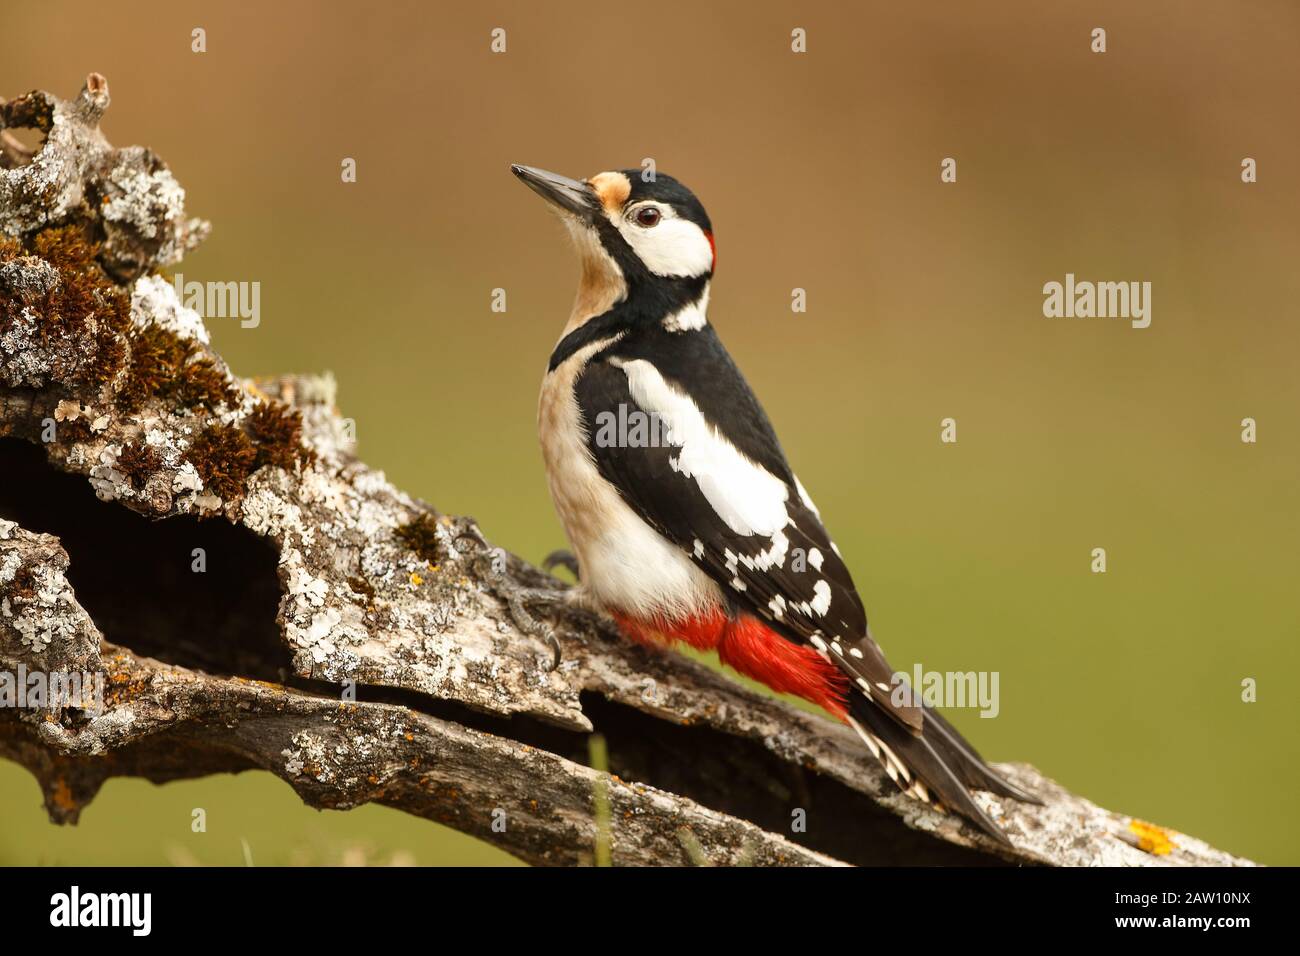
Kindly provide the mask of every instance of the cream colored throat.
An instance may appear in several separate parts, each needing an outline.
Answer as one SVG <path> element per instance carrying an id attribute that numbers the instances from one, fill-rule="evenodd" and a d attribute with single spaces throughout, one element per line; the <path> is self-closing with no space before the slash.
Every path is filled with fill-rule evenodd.
<path id="1" fill-rule="evenodd" d="M 592 230 L 582 226 L 571 226 L 570 230 L 579 253 L 581 270 L 577 292 L 571 313 L 562 335 L 566 335 L 596 316 L 605 313 L 627 297 L 628 291 L 627 284 L 619 266 L 602 246 Z"/>

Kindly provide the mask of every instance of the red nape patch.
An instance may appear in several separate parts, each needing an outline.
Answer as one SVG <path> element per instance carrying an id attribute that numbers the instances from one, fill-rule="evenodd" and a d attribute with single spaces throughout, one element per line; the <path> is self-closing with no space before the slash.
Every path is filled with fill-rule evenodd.
<path id="1" fill-rule="evenodd" d="M 732 621 L 720 613 L 673 622 L 641 620 L 618 614 L 614 615 L 624 633 L 642 643 L 665 646 L 680 640 L 699 650 L 717 649 L 722 663 L 778 692 L 794 694 L 822 707 L 843 721 L 847 712 L 848 679 L 836 666 L 823 658 L 811 647 L 795 644 L 769 628 L 756 618 L 745 615 Z"/>
<path id="2" fill-rule="evenodd" d="M 711 250 L 711 265 L 710 270 L 711 272 L 716 271 L 716 247 L 713 233 L 710 231 L 703 231 L 709 243 Z"/>

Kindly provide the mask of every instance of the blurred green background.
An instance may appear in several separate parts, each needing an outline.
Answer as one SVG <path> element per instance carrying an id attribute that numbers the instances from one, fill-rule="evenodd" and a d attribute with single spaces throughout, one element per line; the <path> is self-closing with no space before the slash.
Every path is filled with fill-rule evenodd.
<path id="1" fill-rule="evenodd" d="M 0 44 L 0 95 L 41 88 L 72 96 L 90 69 L 106 74 L 114 101 L 103 125 L 111 142 L 154 147 L 188 190 L 189 211 L 214 221 L 213 237 L 178 268 L 187 279 L 261 282 L 262 326 L 212 319 L 215 344 L 241 375 L 333 369 L 365 459 L 442 510 L 477 515 L 490 537 L 534 560 L 564 543 L 545 486 L 533 422 L 540 378 L 571 301 L 577 270 L 557 222 L 507 172 L 514 161 L 581 176 L 651 158 L 696 190 L 715 221 L 719 260 L 710 316 L 762 399 L 857 578 L 878 636 L 896 667 L 1001 672 L 1001 715 L 950 714 L 989 758 L 1024 760 L 1094 800 L 1268 863 L 1300 863 L 1296 600 L 1300 410 L 1295 329 L 1300 292 L 1298 7 L 1292 2 L 907 4 L 802 8 L 778 2 L 632 5 L 373 2 L 364 4 L 10 3 Z M 242 863 L 315 862 L 497 863 L 509 858 L 464 836 L 381 807 L 325 814 L 303 808 L 285 785 L 262 773 L 156 786 L 113 779 L 74 829 L 48 825 L 27 772 L 0 764 L 0 863 Z M 1141 332 L 1116 319 L 1044 319 L 1041 286 L 1070 272 L 1082 279 L 1152 281 L 1153 325 Z M 957 418 L 959 443 L 940 444 L 939 421 Z M 958 159 L 958 183 L 939 183 L 942 158 Z M 1092 548 L 1107 548 L 1109 572 L 1089 573 Z M 808 53 L 790 53 L 790 29 L 807 29 Z M 807 289 L 808 313 L 790 313 L 791 288 Z M 191 808 L 207 809 L 208 833 L 190 833 Z M 1091 53 L 1089 32 L 1106 27 L 1109 52 Z M 1239 441 L 1245 416 L 1259 421 L 1258 444 Z M 358 160 L 358 183 L 340 183 L 342 158 Z M 1245 156 L 1258 160 L 1259 183 L 1239 181 Z M 489 52 L 492 28 L 507 29 L 507 53 Z M 1243 678 L 1258 680 L 1258 703 L 1240 701 Z M 207 53 L 189 51 L 195 26 L 207 29 Z M 508 312 L 489 311 L 495 287 L 507 289 Z"/>

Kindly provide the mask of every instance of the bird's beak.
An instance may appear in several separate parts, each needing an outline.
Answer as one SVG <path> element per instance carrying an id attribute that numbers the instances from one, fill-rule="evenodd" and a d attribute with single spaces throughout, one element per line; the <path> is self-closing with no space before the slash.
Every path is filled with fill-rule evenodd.
<path id="1" fill-rule="evenodd" d="M 512 172 L 526 185 L 545 199 L 585 222 L 594 222 L 601 206 L 594 189 L 587 183 L 535 168 L 516 164 L 511 166 Z"/>

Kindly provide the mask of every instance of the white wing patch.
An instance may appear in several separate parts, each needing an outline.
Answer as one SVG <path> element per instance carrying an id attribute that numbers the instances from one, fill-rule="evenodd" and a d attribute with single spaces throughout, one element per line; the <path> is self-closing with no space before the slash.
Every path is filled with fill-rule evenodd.
<path id="1" fill-rule="evenodd" d="M 709 504 L 733 532 L 741 536 L 758 535 L 773 536 L 789 523 L 787 508 L 788 489 L 785 483 L 748 458 L 708 423 L 693 400 L 668 384 L 652 364 L 644 359 L 626 360 L 611 359 L 611 363 L 622 368 L 627 377 L 631 396 L 643 410 L 657 414 L 668 429 L 667 441 L 681 449 L 673 467 L 685 476 L 694 478 Z M 784 562 L 784 551 L 781 547 L 778 566 Z"/>

